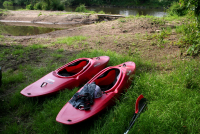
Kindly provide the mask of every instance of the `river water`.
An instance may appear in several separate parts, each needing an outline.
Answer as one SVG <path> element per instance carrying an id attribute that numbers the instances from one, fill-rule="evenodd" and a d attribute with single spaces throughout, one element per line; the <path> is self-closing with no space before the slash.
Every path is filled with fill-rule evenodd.
<path id="1" fill-rule="evenodd" d="M 134 16 L 138 14 L 139 15 L 149 15 L 158 17 L 162 17 L 167 14 L 163 9 L 159 9 L 151 8 L 151 9 L 143 7 L 132 8 L 118 7 L 85 7 L 89 10 L 97 12 L 102 11 L 103 11 L 107 14 L 118 14 L 127 16 L 131 15 L 135 15 Z M 8 7 L 9 11 L 10 10 L 24 9 L 26 7 L 13 6 L 15 7 Z M 72 11 L 74 12 L 76 8 L 77 7 L 67 7 L 66 6 L 65 11 Z M 0 6 L 0 8 L 4 9 L 4 7 Z"/>
<path id="2" fill-rule="evenodd" d="M 168 14 L 162 9 L 148 9 L 144 7 L 138 8 L 132 8 L 116 7 L 85 7 L 89 10 L 97 12 L 102 11 L 103 11 L 107 14 L 119 14 L 127 16 L 131 15 L 135 15 L 134 16 L 138 14 L 139 15 L 149 15 L 159 17 L 163 17 L 163 16 Z M 68 11 L 75 11 L 75 8 L 68 7 L 67 6 L 65 10 Z"/>

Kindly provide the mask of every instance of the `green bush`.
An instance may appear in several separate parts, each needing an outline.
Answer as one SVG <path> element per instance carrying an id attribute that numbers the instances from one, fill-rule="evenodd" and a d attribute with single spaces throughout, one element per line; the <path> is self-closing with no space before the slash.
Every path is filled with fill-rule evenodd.
<path id="1" fill-rule="evenodd" d="M 42 2 L 40 3 L 41 5 L 41 9 L 44 10 L 48 10 L 49 8 L 48 4 L 46 2 Z"/>
<path id="2" fill-rule="evenodd" d="M 55 0 L 51 0 L 49 4 L 43 1 L 44 2 L 39 2 L 34 5 L 34 10 L 64 10 L 65 6 L 64 8 L 64 4 L 63 4 L 59 1 Z"/>
<path id="3" fill-rule="evenodd" d="M 187 14 L 188 13 L 188 9 L 185 5 L 181 5 L 177 2 L 173 2 L 169 9 L 167 11 L 169 15 L 173 16 L 174 15 L 183 16 Z"/>
<path id="4" fill-rule="evenodd" d="M 82 4 L 74 10 L 76 11 L 74 12 L 85 12 L 85 13 L 89 12 L 85 7 L 85 6 L 86 5 Z"/>
<path id="5" fill-rule="evenodd" d="M 53 10 L 64 10 L 65 6 L 64 8 L 64 4 L 63 4 L 59 1 L 55 0 L 51 0 L 50 3 L 50 9 Z"/>
<path id="6" fill-rule="evenodd" d="M 4 1 L 3 4 L 4 7 L 13 6 L 13 2 L 9 1 Z"/>
<path id="7" fill-rule="evenodd" d="M 41 10 L 42 8 L 41 2 L 39 2 L 34 5 L 34 10 Z"/>
<path id="8" fill-rule="evenodd" d="M 26 9 L 31 10 L 35 9 L 34 8 L 32 4 L 28 4 L 30 5 L 26 5 Z"/>

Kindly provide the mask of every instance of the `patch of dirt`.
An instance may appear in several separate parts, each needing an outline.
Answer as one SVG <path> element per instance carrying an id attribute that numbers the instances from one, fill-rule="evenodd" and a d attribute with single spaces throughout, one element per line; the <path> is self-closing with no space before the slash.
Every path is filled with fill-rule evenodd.
<path id="1" fill-rule="evenodd" d="M 104 22 L 87 25 L 83 25 L 78 27 L 73 27 L 68 29 L 56 31 L 44 34 L 28 36 L 4 36 L 7 38 L 13 38 L 2 42 L 7 45 L 13 44 L 14 41 L 16 45 L 17 44 L 21 44 L 25 46 L 32 44 L 43 44 L 47 45 L 51 49 L 57 49 L 61 48 L 65 50 L 69 50 L 73 53 L 75 51 L 79 51 L 87 49 L 101 49 L 106 51 L 109 50 L 114 51 L 120 54 L 126 54 L 130 56 L 134 56 L 139 55 L 143 60 L 147 60 L 156 63 L 162 69 L 167 70 L 170 68 L 172 60 L 179 60 L 183 58 L 182 51 L 178 46 L 174 45 L 174 42 L 178 41 L 178 34 L 174 33 L 163 39 L 167 41 L 165 43 L 161 43 L 156 39 L 146 38 L 153 36 L 158 36 L 162 29 L 163 28 L 168 27 L 175 28 L 175 22 L 173 25 L 163 20 L 159 19 L 153 19 L 143 17 L 139 18 L 121 18 L 117 20 L 111 21 L 104 21 Z M 29 21 L 35 22 L 37 21 L 55 23 L 82 22 L 85 19 L 89 19 L 92 21 L 97 19 L 95 15 L 75 14 L 64 14 L 63 12 L 49 11 L 11 11 L 11 15 L 1 17 L 1 20 L 6 20 Z M 58 44 L 52 45 L 51 43 L 56 41 L 58 37 L 68 37 L 71 36 L 85 36 L 88 38 L 84 41 L 71 46 L 64 44 Z M 162 66 L 164 62 L 165 66 Z"/>

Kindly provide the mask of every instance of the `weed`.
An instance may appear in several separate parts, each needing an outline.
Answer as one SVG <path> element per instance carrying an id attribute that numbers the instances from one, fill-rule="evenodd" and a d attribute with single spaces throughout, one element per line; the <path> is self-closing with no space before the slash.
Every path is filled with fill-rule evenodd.
<path id="1" fill-rule="evenodd" d="M 38 15 L 38 17 L 42 15 L 41 11 Z"/>
<path id="2" fill-rule="evenodd" d="M 136 39 L 140 39 L 141 38 L 141 34 L 140 33 L 136 33 L 135 35 Z"/>
<path id="3" fill-rule="evenodd" d="M 135 46 L 137 45 L 133 42 L 132 45 Z"/>
<path id="4" fill-rule="evenodd" d="M 198 55 L 200 50 L 199 46 L 200 42 L 199 37 L 200 39 L 200 34 L 198 28 L 197 28 L 195 23 L 191 23 L 187 24 L 179 26 L 176 27 L 176 32 L 182 35 L 178 42 L 176 44 L 180 46 L 181 47 L 186 47 L 188 48 L 187 53 L 190 55 Z"/>
<path id="5" fill-rule="evenodd" d="M 165 24 L 165 20 L 158 18 L 152 17 L 154 18 L 150 18 L 150 21 L 151 25 L 164 25 Z"/>
<path id="6" fill-rule="evenodd" d="M 194 44 L 188 48 L 187 53 L 192 56 L 198 55 L 200 52 L 200 44 Z"/>
<path id="7" fill-rule="evenodd" d="M 117 40 L 116 40 L 114 40 L 114 44 L 116 44 L 117 46 L 118 42 Z"/>
<path id="8" fill-rule="evenodd" d="M 0 9 L 0 16 L 7 16 L 10 12 L 6 9 Z"/>
<path id="9" fill-rule="evenodd" d="M 125 23 L 126 21 L 126 19 L 121 18 L 118 20 L 122 23 Z"/>

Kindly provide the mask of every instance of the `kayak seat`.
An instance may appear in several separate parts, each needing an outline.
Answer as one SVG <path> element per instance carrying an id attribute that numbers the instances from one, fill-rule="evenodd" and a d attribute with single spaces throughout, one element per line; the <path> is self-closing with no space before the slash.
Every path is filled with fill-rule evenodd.
<path id="1" fill-rule="evenodd" d="M 63 70 L 58 72 L 58 74 L 62 76 L 67 76 L 65 77 L 75 75 L 75 73 L 71 73 L 69 72 L 65 69 L 63 69 Z"/>
<path id="2" fill-rule="evenodd" d="M 80 72 L 89 62 L 88 60 L 82 60 L 75 62 L 69 65 L 57 73 L 60 75 L 63 76 L 71 76 L 76 74 Z"/>
<path id="3" fill-rule="evenodd" d="M 95 80 L 96 85 L 98 85 L 101 89 L 102 91 L 106 91 L 110 89 L 114 86 L 118 79 L 119 73 L 120 73 L 119 69 L 111 69 L 107 71 Z"/>

